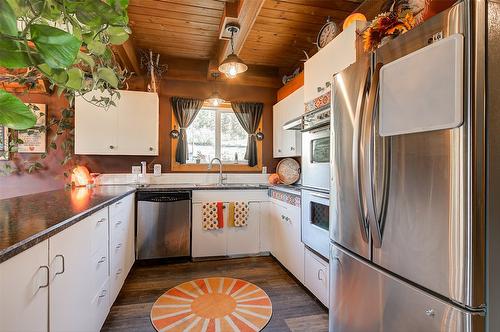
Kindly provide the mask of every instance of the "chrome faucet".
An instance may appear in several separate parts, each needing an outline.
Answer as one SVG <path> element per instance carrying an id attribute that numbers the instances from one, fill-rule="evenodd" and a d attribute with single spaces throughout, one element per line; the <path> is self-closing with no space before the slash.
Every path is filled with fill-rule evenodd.
<path id="1" fill-rule="evenodd" d="M 223 185 L 223 181 L 226 179 L 223 175 L 223 166 L 222 161 L 218 158 L 213 158 L 210 162 L 208 166 L 209 171 L 210 170 L 212 169 L 212 165 L 214 161 L 218 161 L 220 166 L 219 167 L 219 178 L 218 185 Z"/>

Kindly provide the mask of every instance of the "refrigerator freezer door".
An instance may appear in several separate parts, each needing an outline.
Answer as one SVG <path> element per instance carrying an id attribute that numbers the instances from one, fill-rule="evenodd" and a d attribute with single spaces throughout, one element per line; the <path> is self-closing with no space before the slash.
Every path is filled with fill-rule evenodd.
<path id="1" fill-rule="evenodd" d="M 374 268 L 370 265 L 340 248 L 332 244 L 330 262 L 330 315 L 329 330 L 337 332 L 423 332 L 469 332 L 484 331 L 484 317 L 479 313 L 470 312 L 454 306 L 429 295 L 421 290 L 407 284 Z"/>
<path id="2" fill-rule="evenodd" d="M 363 57 L 346 69 L 333 77 L 332 93 L 331 138 L 331 172 L 330 233 L 331 240 L 368 259 L 370 254 L 369 245 L 369 234 L 366 222 L 366 205 L 363 199 L 361 184 L 361 171 L 362 157 L 360 153 L 362 116 L 366 98 L 370 66 L 369 57 Z"/>

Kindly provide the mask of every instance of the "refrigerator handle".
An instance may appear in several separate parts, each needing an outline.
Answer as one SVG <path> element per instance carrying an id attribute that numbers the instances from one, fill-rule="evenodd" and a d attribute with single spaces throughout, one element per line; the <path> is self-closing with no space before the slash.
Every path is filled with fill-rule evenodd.
<path id="1" fill-rule="evenodd" d="M 365 102 L 365 92 L 370 72 L 370 67 L 366 73 L 365 79 L 360 84 L 358 97 L 356 105 L 357 105 L 353 141 L 353 172 L 355 191 L 357 198 L 361 217 L 360 220 L 360 230 L 363 240 L 367 243 L 369 243 L 368 225 L 366 221 L 365 209 L 362 197 L 362 191 L 360 177 L 361 177 L 360 168 L 360 156 L 362 124 Z"/>
<path id="2" fill-rule="evenodd" d="M 388 195 L 389 182 L 390 148 L 390 138 L 382 138 L 383 142 L 382 152 L 383 154 L 383 176 L 382 180 L 383 186 L 381 201 L 381 211 L 376 211 L 374 188 L 374 154 L 376 119 L 376 112 L 377 110 L 376 103 L 378 95 L 380 74 L 380 70 L 383 64 L 377 62 L 373 75 L 368 98 L 367 109 L 367 123 L 370 124 L 369 144 L 367 153 L 368 167 L 368 172 L 365 172 L 365 183 L 368 189 L 366 195 L 368 218 L 368 223 L 371 229 L 373 244 L 376 248 L 380 248 L 382 244 L 383 222 L 385 212 L 385 208 Z"/>

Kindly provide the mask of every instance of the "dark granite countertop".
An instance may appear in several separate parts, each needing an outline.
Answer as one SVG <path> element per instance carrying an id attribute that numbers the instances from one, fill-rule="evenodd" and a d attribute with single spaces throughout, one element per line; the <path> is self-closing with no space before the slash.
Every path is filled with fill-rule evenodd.
<path id="1" fill-rule="evenodd" d="M 64 189 L 16 197 L 0 200 L 0 263 L 14 256 L 59 232 L 101 209 L 136 191 L 165 191 L 188 190 L 266 190 L 269 185 L 257 184 L 230 184 L 219 186 L 215 184 L 207 185 L 183 184 L 156 184 L 144 186 L 122 185 L 104 185 L 90 189 L 84 188 Z"/>
<path id="2" fill-rule="evenodd" d="M 143 186 L 138 185 L 136 190 L 143 191 L 159 191 L 182 190 L 264 190 L 268 189 L 269 185 L 265 184 L 249 184 L 233 183 L 221 185 L 213 184 L 181 184 L 151 184 Z"/>
<path id="3" fill-rule="evenodd" d="M 79 221 L 100 209 L 115 202 L 137 190 L 133 187 L 127 186 L 104 186 L 90 189 L 82 188 L 67 190 L 63 189 L 0 200 L 0 263 L 48 238 Z"/>

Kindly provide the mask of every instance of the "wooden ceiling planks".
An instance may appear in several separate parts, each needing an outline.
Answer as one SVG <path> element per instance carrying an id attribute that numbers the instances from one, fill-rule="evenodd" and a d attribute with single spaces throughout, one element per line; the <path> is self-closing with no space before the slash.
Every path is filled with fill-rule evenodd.
<path id="1" fill-rule="evenodd" d="M 340 24 L 347 16 L 359 6 L 360 1 L 338 0 L 266 0 L 258 16 L 243 48 L 239 55 L 246 63 L 265 64 L 290 70 L 301 60 L 306 58 L 302 50 L 308 51 L 313 47 L 318 33 L 328 17 Z"/>
<path id="2" fill-rule="evenodd" d="M 129 0 L 129 10 L 130 25 L 133 31 L 132 39 L 137 48 L 150 49 L 163 55 L 167 58 L 184 58 L 211 64 L 221 54 L 221 45 L 219 35 L 222 24 L 226 2 L 234 2 L 239 0 Z M 328 17 L 339 23 L 360 5 L 363 0 L 265 0 L 257 14 L 240 50 L 239 55 L 249 66 L 263 66 L 271 71 L 280 67 L 280 73 L 294 68 L 305 56 L 302 50 L 310 51 L 318 33 Z"/>
<path id="3" fill-rule="evenodd" d="M 208 59 L 212 56 L 218 41 L 219 26 L 224 12 L 225 2 L 217 0 L 130 0 L 128 10 L 133 40 L 138 47 L 144 49 L 150 49 L 166 56 L 181 57 L 196 59 Z"/>

